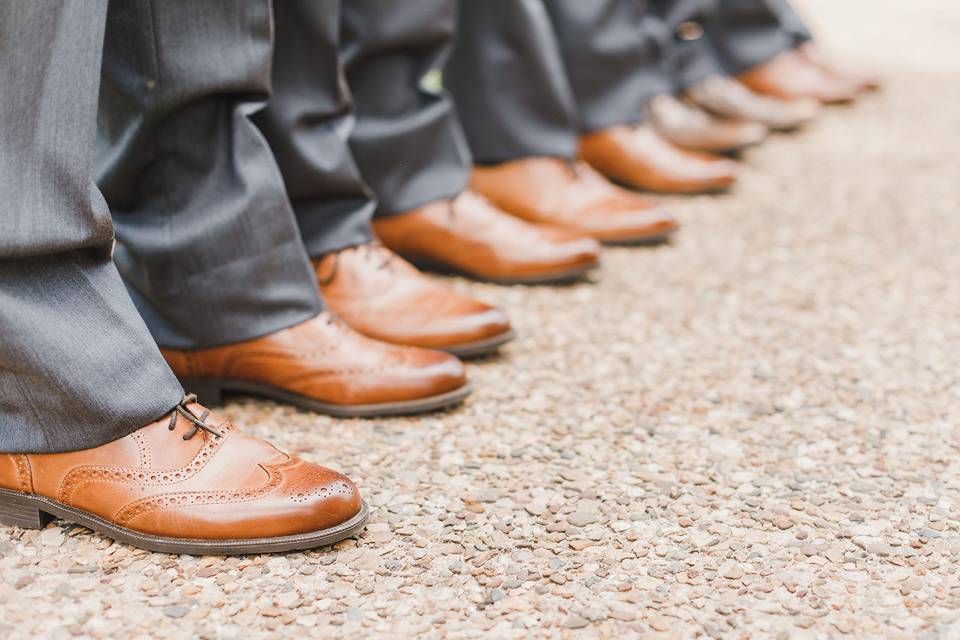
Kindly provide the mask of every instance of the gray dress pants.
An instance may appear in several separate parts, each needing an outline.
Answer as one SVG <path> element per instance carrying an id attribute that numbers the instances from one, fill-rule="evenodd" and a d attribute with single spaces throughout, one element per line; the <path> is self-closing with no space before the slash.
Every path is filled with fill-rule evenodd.
<path id="1" fill-rule="evenodd" d="M 796 48 L 812 38 L 810 33 L 786 0 L 715 0 L 716 4 L 713 18 L 704 22 L 706 32 L 723 68 L 727 73 L 736 75 L 766 62 L 783 52 Z"/>
<path id="2" fill-rule="evenodd" d="M 661 41 L 664 52 L 664 59 L 676 91 L 682 91 L 699 84 L 711 76 L 726 73 L 723 63 L 706 32 L 708 23 L 715 21 L 718 8 L 717 0 L 652 0 L 652 4 L 661 19 Z"/>
<path id="3" fill-rule="evenodd" d="M 456 0 L 450 0 L 349 0 L 342 3 L 340 58 L 354 103 L 356 121 L 349 143 L 362 176 L 378 199 L 376 217 L 395 215 L 431 202 L 456 196 L 466 188 L 472 159 L 451 99 L 443 89 L 424 85 L 429 73 L 441 69 L 449 54 L 456 25 Z"/>
<path id="4" fill-rule="evenodd" d="M 468 0 L 460 5 L 457 41 L 444 73 L 444 83 L 451 93 L 475 160 L 479 164 L 495 164 L 529 156 L 547 156 L 571 159 L 577 154 L 578 111 L 550 19 L 542 0 L 485 0 L 478 2 Z"/>
<path id="5" fill-rule="evenodd" d="M 167 348 L 194 349 L 232 343 L 262 336 L 315 317 L 323 307 L 279 169 L 270 148 L 252 117 L 263 109 L 269 96 L 273 38 L 270 0 L 125 0 L 110 3 L 100 99 L 100 137 L 97 156 L 97 180 L 113 212 L 118 238 L 115 261 L 157 343 Z"/>
<path id="6" fill-rule="evenodd" d="M 374 240 L 370 224 L 376 205 L 375 197 L 362 178 L 349 146 L 349 139 L 355 127 L 354 106 L 339 57 L 340 39 L 340 0 L 284 0 L 274 3 L 276 37 L 274 45 L 272 95 L 268 106 L 253 118 L 271 145 L 295 213 L 303 241 L 310 256 L 315 257 Z"/>
<path id="7" fill-rule="evenodd" d="M 50 453 L 93 447 L 124 436 L 172 410 L 184 392 L 165 363 L 127 293 L 110 256 L 114 233 L 108 209 L 93 180 L 93 157 L 103 34 L 107 11 L 107 0 L 0 1 L 0 366 L 0 451 L 11 453 Z"/>
<path id="8" fill-rule="evenodd" d="M 458 41 L 446 72 L 446 84 L 453 93 L 472 150 L 478 163 L 498 163 L 529 156 L 575 157 L 579 134 L 618 125 L 642 122 L 645 117 L 643 106 L 651 97 L 675 89 L 663 59 L 663 28 L 659 17 L 646 0 L 487 0 L 461 3 Z"/>
<path id="9" fill-rule="evenodd" d="M 269 106 L 254 118 L 273 149 L 295 211 L 303 241 L 311 257 L 372 241 L 370 223 L 373 216 L 395 215 L 430 202 L 456 196 L 465 188 L 472 159 L 448 94 L 424 86 L 424 78 L 442 65 L 450 49 L 454 26 L 455 0 L 412 0 L 408 2 L 383 2 L 379 0 L 286 0 L 274 3 L 277 35 L 273 63 L 273 91 Z"/>
<path id="10" fill-rule="evenodd" d="M 656 95 L 673 92 L 675 87 L 664 59 L 664 36 L 662 22 L 649 0 L 550 0 L 545 3 L 552 20 L 572 89 L 577 101 L 581 132 L 590 132 L 618 125 L 639 123 L 646 119 L 643 106 Z"/>

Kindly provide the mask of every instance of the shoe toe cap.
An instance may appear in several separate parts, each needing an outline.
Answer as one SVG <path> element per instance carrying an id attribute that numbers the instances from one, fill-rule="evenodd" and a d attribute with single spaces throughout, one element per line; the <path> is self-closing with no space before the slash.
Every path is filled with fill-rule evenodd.
<path id="1" fill-rule="evenodd" d="M 317 531 L 333 527 L 348 521 L 358 514 L 362 507 L 362 498 L 359 490 L 352 480 L 339 472 L 317 465 L 298 460 L 285 471 L 282 493 L 288 502 L 291 509 L 299 514 L 302 524 L 294 528 L 306 531 Z"/>

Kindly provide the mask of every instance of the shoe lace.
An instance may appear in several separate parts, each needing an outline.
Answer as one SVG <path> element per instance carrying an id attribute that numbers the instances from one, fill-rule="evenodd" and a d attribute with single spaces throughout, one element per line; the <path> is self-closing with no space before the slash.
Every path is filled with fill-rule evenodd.
<path id="1" fill-rule="evenodd" d="M 339 268 L 339 258 L 340 254 L 350 251 L 363 251 L 367 258 L 375 255 L 376 250 L 384 246 L 378 242 L 369 242 L 364 244 L 345 248 L 333 253 L 333 265 L 328 276 L 322 279 L 317 278 L 319 286 L 326 286 L 332 283 L 338 274 Z M 377 268 L 378 270 L 388 268 L 393 262 L 397 255 L 390 251 L 386 251 L 387 257 L 383 259 Z"/>
<path id="2" fill-rule="evenodd" d="M 197 398 L 196 394 L 185 394 L 178 405 L 173 408 L 168 426 L 168 430 L 172 431 L 175 429 L 178 416 L 182 417 L 191 423 L 193 427 L 190 431 L 182 436 L 183 441 L 189 440 L 193 437 L 201 430 L 205 431 L 218 438 L 222 438 L 223 434 L 217 430 L 222 428 L 226 421 L 215 427 L 206 424 L 205 422 L 210 413 L 210 410 L 205 410 L 198 416 L 189 408 L 189 404 L 196 402 Z"/>
<path id="3" fill-rule="evenodd" d="M 370 242 L 362 246 L 368 256 L 373 256 L 386 254 L 386 256 L 381 262 L 377 268 L 381 270 L 390 267 L 397 255 L 391 251 L 377 251 L 384 246 L 378 242 Z"/>
<path id="4" fill-rule="evenodd" d="M 563 162 L 568 176 L 573 180 L 579 180 L 583 175 L 582 170 L 582 166 L 578 160 L 574 159 L 565 159 Z"/>

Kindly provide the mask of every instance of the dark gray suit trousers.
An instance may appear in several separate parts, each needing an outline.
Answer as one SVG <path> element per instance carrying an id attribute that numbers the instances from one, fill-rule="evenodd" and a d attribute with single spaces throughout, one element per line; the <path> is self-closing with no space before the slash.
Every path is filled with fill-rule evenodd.
<path id="1" fill-rule="evenodd" d="M 273 40 L 270 0 L 126 0 L 110 3 L 100 99 L 100 135 L 97 157 L 98 181 L 113 213 L 118 239 L 115 260 L 146 323 L 160 346 L 181 349 L 203 348 L 260 337 L 314 317 L 323 309 L 318 290 L 278 166 L 267 142 L 252 118 L 264 109 L 269 96 Z"/>
<path id="2" fill-rule="evenodd" d="M 570 159 L 576 156 L 578 120 L 577 108 L 550 19 L 542 0 L 484 0 L 461 2 L 459 13 L 457 41 L 444 73 L 444 83 L 452 95 L 472 152 L 477 164 L 494 164 L 529 156 L 550 156 Z"/>
<path id="3" fill-rule="evenodd" d="M 657 95 L 674 91 L 675 87 L 664 60 L 664 35 L 661 21 L 648 0 L 596 0 L 588 2 L 577 0 L 550 0 L 545 2 L 553 23 L 572 89 L 577 101 L 581 132 L 589 132 L 617 125 L 639 123 L 645 119 L 644 104 Z"/>
<path id="4" fill-rule="evenodd" d="M 165 363 L 125 289 L 110 256 L 114 233 L 108 209 L 92 178 L 102 41 L 107 10 L 107 0 L 0 2 L 0 366 L 0 451 L 13 453 L 56 452 L 92 447 L 119 438 L 162 416 L 181 400 L 183 390 Z"/>
<path id="5" fill-rule="evenodd" d="M 457 196 L 466 186 L 472 159 L 448 94 L 424 81 L 443 64 L 449 52 L 454 29 L 455 0 L 421 0 L 389 3 L 376 0 L 286 0 L 274 3 L 277 36 L 273 64 L 273 92 L 268 107 L 253 117 L 273 149 L 284 179 L 307 251 L 315 257 L 374 239 L 369 226 L 373 215 L 390 216 L 433 201 Z"/>
<path id="6" fill-rule="evenodd" d="M 768 61 L 785 51 L 796 48 L 811 38 L 811 34 L 802 21 L 786 0 L 715 0 L 716 4 L 711 18 L 704 22 L 706 33 L 724 70 L 730 74 L 739 74 Z"/>
<path id="7" fill-rule="evenodd" d="M 468 181 L 472 158 L 451 99 L 444 89 L 427 84 L 431 74 L 443 66 L 450 52 L 456 25 L 456 0 L 420 0 L 412 1 L 348 0 L 342 3 L 340 59 L 354 103 L 356 124 L 348 141 L 362 176 L 379 200 L 375 216 L 391 216 L 431 202 L 456 196 L 464 190 Z"/>
<path id="8" fill-rule="evenodd" d="M 374 240 L 370 224 L 376 205 L 375 195 L 363 180 L 348 143 L 355 126 L 354 107 L 340 60 L 340 0 L 285 0 L 273 3 L 276 32 L 272 69 L 272 93 L 269 105 L 253 118 L 272 147 L 297 219 L 301 236 L 309 254 L 314 257 Z"/>
<path id="9" fill-rule="evenodd" d="M 659 16 L 645 0 L 485 0 L 461 3 L 458 42 L 446 71 L 446 83 L 453 93 L 472 150 L 479 163 L 497 163 L 528 156 L 576 157 L 578 134 L 608 127 L 644 121 L 644 105 L 651 97 L 675 89 L 663 60 L 664 31 Z"/>

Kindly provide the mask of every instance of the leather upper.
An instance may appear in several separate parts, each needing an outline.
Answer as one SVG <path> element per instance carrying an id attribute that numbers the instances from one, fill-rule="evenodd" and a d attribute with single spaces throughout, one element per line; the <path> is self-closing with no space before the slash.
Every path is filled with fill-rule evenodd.
<path id="1" fill-rule="evenodd" d="M 636 188 L 668 193 L 693 193 L 728 188 L 736 179 L 736 163 L 710 154 L 680 149 L 660 136 L 649 126 L 619 125 L 582 136 L 580 140 L 580 152 L 583 159 L 608 178 Z"/>
<path id="2" fill-rule="evenodd" d="M 756 120 L 775 130 L 789 130 L 801 126 L 815 118 L 820 109 L 819 102 L 812 99 L 794 99 L 786 100 L 755 93 L 739 82 L 727 76 L 721 75 L 713 75 L 687 91 L 687 97 L 705 109 L 726 117 Z"/>
<path id="3" fill-rule="evenodd" d="M 685 148 L 719 153 L 737 150 L 762 142 L 769 133 L 767 127 L 757 122 L 751 121 L 716 118 L 699 108 L 685 103 L 671 95 L 664 94 L 654 98 L 647 105 L 651 123 L 657 131 L 671 142 Z"/>
<path id="4" fill-rule="evenodd" d="M 332 253 L 314 262 L 321 293 L 328 306 L 357 331 L 371 337 L 393 343 L 434 348 L 443 348 L 472 342 L 511 331 L 510 323 L 504 312 L 460 293 L 424 275 L 404 260 L 381 245 L 368 244 Z"/>
<path id="5" fill-rule="evenodd" d="M 169 417 L 154 422 L 122 438 L 93 449 L 57 454 L 0 454 L 0 488 L 44 496 L 98 516 L 118 526 L 152 535 L 193 539 L 243 539 L 301 534 L 333 527 L 352 518 L 361 508 L 360 493 L 347 476 L 282 453 L 262 440 L 245 435 L 219 417 L 211 414 L 205 421 L 223 436 L 219 438 L 203 430 L 184 440 L 195 426 L 178 414 L 174 430 L 168 430 Z M 198 417 L 205 411 L 199 404 L 190 404 L 189 409 Z"/>
<path id="6" fill-rule="evenodd" d="M 799 52 L 792 50 L 783 53 L 768 61 L 738 76 L 738 80 L 754 91 L 784 99 L 812 98 L 827 104 L 850 102 L 855 99 L 862 89 L 857 83 L 829 73 L 809 60 Z"/>
<path id="7" fill-rule="evenodd" d="M 388 344 L 363 336 L 329 313 L 325 312 L 311 320 L 260 338 L 224 346 L 192 351 L 161 350 L 167 362 L 181 380 L 221 379 L 246 381 L 274 387 L 319 401 L 339 405 L 364 405 L 422 399 L 461 388 L 467 383 L 464 365 L 454 356 L 438 351 Z"/>
<path id="8" fill-rule="evenodd" d="M 628 238 L 661 237 L 675 230 L 678 226 L 673 216 L 659 203 L 613 184 L 583 162 L 568 162 L 554 157 L 530 157 L 489 167 L 474 167 L 471 178 L 471 188 L 511 214 L 532 222 L 553 224 L 570 228 L 603 241 L 614 241 Z"/>
<path id="9" fill-rule="evenodd" d="M 823 54 L 814 41 L 808 41 L 797 49 L 802 56 L 819 67 L 830 75 L 837 77 L 857 88 L 858 91 L 876 91 L 882 86 L 880 77 L 860 69 L 852 69 L 844 65 L 840 65 Z"/>
<path id="10" fill-rule="evenodd" d="M 386 246 L 415 262 L 422 259 L 449 266 L 481 278 L 506 279 L 542 276 L 597 264 L 600 248 L 596 241 L 579 233 L 555 226 L 532 224 L 505 213 L 474 193 L 467 191 L 454 199 L 435 202 L 405 213 L 375 220 L 373 229 Z"/>

